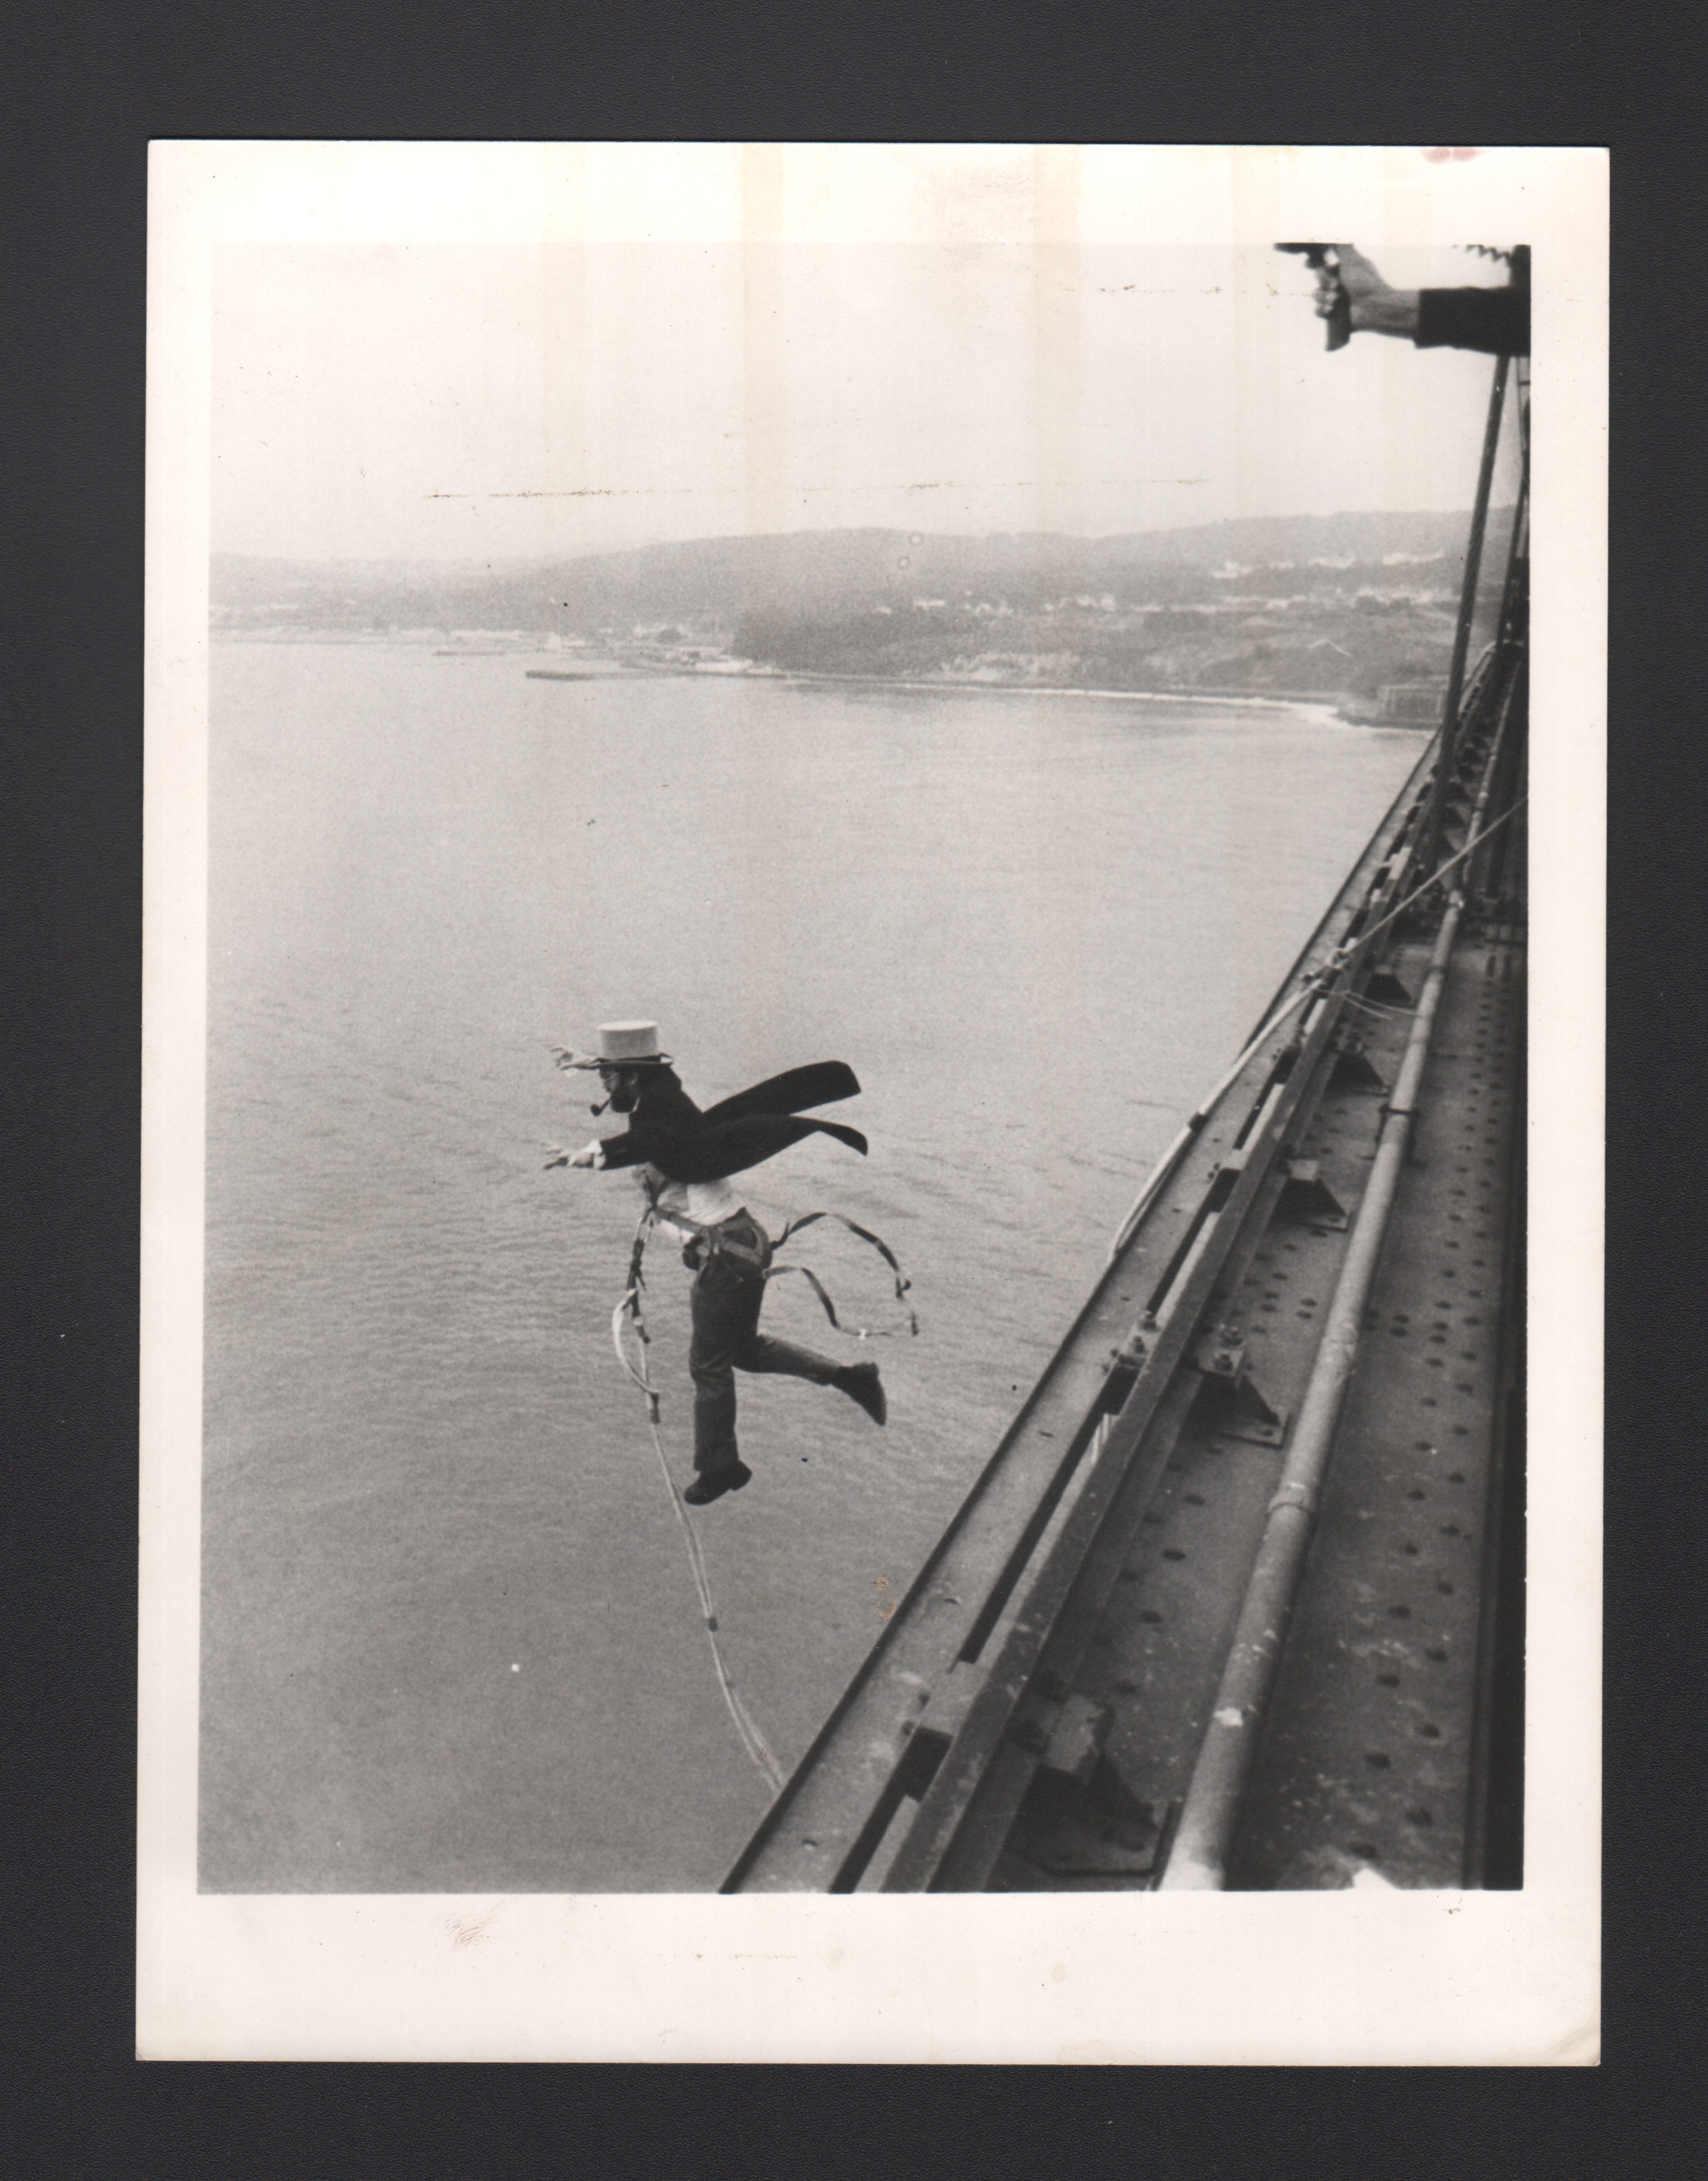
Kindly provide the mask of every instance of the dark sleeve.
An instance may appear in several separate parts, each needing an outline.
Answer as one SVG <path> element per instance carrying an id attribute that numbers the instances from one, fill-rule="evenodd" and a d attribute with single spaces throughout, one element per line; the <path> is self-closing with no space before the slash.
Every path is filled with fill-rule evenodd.
<path id="1" fill-rule="evenodd" d="M 705 1183 L 747 1170 L 815 1131 L 818 1123 L 785 1117 L 750 1116 L 717 1126 L 680 1131 L 642 1124 L 601 1140 L 602 1166 L 606 1171 L 649 1163 L 675 1183 Z"/>
<path id="2" fill-rule="evenodd" d="M 647 1162 L 651 1155 L 632 1129 L 601 1140 L 602 1169 L 609 1169 L 624 1168 Z"/>
<path id="3" fill-rule="evenodd" d="M 1420 291 L 1419 322 L 1413 344 L 1420 348 L 1446 345 L 1495 354 L 1528 355 L 1529 351 L 1529 300 L 1527 288 L 1426 289 Z"/>

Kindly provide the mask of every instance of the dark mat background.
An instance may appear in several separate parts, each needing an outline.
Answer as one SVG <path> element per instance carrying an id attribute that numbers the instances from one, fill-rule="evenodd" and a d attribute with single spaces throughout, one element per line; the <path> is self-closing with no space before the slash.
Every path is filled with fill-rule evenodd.
<path id="1" fill-rule="evenodd" d="M 6 704 L 5 1629 L 0 1695 L 8 1761 L 2 2139 L 8 2171 L 41 2176 L 1019 2174 L 1538 2177 L 1687 2173 L 1703 2164 L 1699 1782 L 1703 1770 L 1699 1159 L 1704 674 L 1698 552 L 1705 197 L 1685 11 L 1584 4 L 815 10 L 787 25 L 719 3 L 674 11 L 424 0 L 253 6 L 18 0 L 0 28 L 7 130 L 0 674 Z M 1611 144 L 1615 151 L 1606 2062 L 1597 2072 L 522 2068 L 139 2065 L 131 2059 L 145 166 L 149 137 L 671 138 Z"/>

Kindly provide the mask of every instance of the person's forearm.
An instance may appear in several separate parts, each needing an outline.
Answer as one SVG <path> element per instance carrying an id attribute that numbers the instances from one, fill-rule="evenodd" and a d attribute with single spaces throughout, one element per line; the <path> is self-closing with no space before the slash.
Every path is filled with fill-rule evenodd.
<path id="1" fill-rule="evenodd" d="M 1415 338 L 1419 319 L 1419 292 L 1384 289 L 1375 293 L 1350 299 L 1350 325 L 1353 331 L 1372 331 L 1407 339 Z"/>
<path id="2" fill-rule="evenodd" d="M 643 1162 L 646 1157 L 645 1150 L 636 1140 L 632 1130 L 625 1130 L 620 1134 L 597 1140 L 598 1157 L 597 1164 L 601 1170 L 626 1168 Z"/>

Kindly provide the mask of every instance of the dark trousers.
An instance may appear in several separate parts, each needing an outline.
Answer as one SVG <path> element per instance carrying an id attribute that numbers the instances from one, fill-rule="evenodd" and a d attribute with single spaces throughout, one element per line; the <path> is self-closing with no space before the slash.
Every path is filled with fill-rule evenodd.
<path id="1" fill-rule="evenodd" d="M 758 1329 L 766 1284 L 763 1269 L 715 1251 L 697 1271 L 691 1293 L 690 1372 L 695 1391 L 695 1469 L 701 1473 L 726 1469 L 740 1460 L 736 1433 L 736 1400 L 734 1371 L 795 1376 L 821 1385 L 833 1383 L 840 1367 L 816 1353 L 761 1334 Z M 756 1221 L 744 1212 L 729 1219 L 715 1232 L 769 1262 L 769 1240 Z"/>

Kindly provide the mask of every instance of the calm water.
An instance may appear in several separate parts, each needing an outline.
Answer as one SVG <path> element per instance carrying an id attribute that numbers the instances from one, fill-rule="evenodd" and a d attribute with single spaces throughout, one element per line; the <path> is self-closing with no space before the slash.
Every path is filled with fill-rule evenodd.
<path id="1" fill-rule="evenodd" d="M 543 1139 L 575 1146 L 593 1133 L 584 1079 L 558 1074 L 547 1051 L 615 1016 L 657 1016 L 689 1090 L 704 1104 L 785 1065 L 842 1057 L 868 1088 L 843 1113 L 872 1138 L 867 1162 L 819 1139 L 752 1175 L 746 1195 L 763 1219 L 822 1205 L 876 1227 L 913 1277 L 922 1332 L 857 1350 L 826 1327 L 802 1281 L 773 1288 L 766 1322 L 837 1355 L 877 1354 L 891 1394 L 884 1433 L 836 1395 L 792 1381 L 744 1381 L 741 1441 L 756 1482 L 698 1519 L 735 1676 L 785 1765 L 796 1760 L 977 1471 L 1075 1311 L 1147 1166 L 1249 1029 L 1417 754 L 1416 737 L 1290 714 L 986 692 L 874 691 L 727 680 L 529 682 L 521 657 L 442 658 L 405 647 L 225 645 L 213 653 L 202 1816 L 204 1885 L 252 1891 L 692 1890 L 716 1885 L 765 1801 L 719 1701 L 684 1553 L 635 1393 L 616 1370 L 607 1333 L 636 1214 L 629 1179 L 542 1170 Z M 680 1479 L 689 1473 L 685 1271 L 660 1247 L 649 1263 L 665 1441 Z M 897 1325 L 880 1264 L 851 1239 L 821 1226 L 796 1245 L 856 1324 Z"/>

